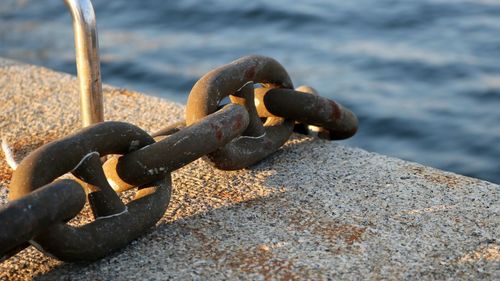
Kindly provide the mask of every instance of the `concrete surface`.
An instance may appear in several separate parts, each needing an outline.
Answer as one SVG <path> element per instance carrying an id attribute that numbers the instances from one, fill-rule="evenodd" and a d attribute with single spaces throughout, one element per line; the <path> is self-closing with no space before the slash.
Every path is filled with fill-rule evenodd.
<path id="1" fill-rule="evenodd" d="M 261 163 L 249 169 L 230 172 L 219 171 L 199 160 L 173 173 L 173 197 L 167 212 L 156 227 L 121 251 L 94 263 L 84 264 L 63 263 L 45 256 L 31 247 L 0 265 L 0 280 L 225 280 L 325 280 L 340 279 L 399 280 L 403 279 L 500 280 L 500 248 L 499 185 L 446 172 L 322 140 L 295 136 L 284 147 Z M 36 147 L 74 131 L 79 127 L 77 83 L 74 77 L 37 67 L 0 59 L 0 135 L 9 141 L 18 161 Z M 105 86 L 105 119 L 128 121 L 151 132 L 183 117 L 183 107 L 161 99 Z M 0 201 L 4 203 L 11 172 L 0 152 Z M 89 220 L 81 214 L 76 223 Z"/>

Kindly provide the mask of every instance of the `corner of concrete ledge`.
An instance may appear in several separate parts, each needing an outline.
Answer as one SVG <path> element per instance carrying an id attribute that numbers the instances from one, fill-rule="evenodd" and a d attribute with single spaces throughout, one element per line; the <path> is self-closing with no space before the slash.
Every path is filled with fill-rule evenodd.
<path id="1" fill-rule="evenodd" d="M 331 142 L 295 135 L 284 147 L 261 163 L 248 169 L 230 172 L 220 171 L 198 160 L 173 173 L 173 196 L 167 212 L 154 228 L 122 250 L 95 263 L 81 264 L 63 263 L 46 256 L 31 247 L 0 264 L 0 280 L 171 280 L 292 280 L 375 279 L 500 280 L 500 248 L 499 185 L 446 172 Z M 39 146 L 79 129 L 78 83 L 74 77 L 43 68 L 0 59 L 0 137 L 5 138 L 12 148 L 17 161 Z M 105 119 L 130 122 L 150 132 L 182 119 L 184 107 L 162 99 L 105 86 Z M 6 203 L 7 188 L 12 172 L 0 152 L 0 203 Z M 84 213 L 78 217 L 76 223 L 89 220 Z"/>

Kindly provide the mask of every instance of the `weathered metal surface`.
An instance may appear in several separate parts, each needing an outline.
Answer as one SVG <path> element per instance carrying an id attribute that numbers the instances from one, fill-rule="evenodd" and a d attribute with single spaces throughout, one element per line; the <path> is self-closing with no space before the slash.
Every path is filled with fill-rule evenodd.
<path id="1" fill-rule="evenodd" d="M 128 154 L 119 158 L 115 157 L 107 161 L 104 165 L 107 177 L 114 183 L 115 190 L 122 191 L 133 187 L 142 185 L 161 178 L 172 171 L 177 169 L 223 146 L 242 133 L 248 125 L 248 113 L 241 105 L 231 104 L 218 111 L 185 128 L 181 131 L 177 132 L 158 142 Z"/>
<path id="2" fill-rule="evenodd" d="M 335 101 L 322 97 L 316 94 L 314 89 L 304 86 L 296 90 L 284 89 L 256 88 L 256 98 L 259 102 L 257 107 L 260 117 L 273 117 L 275 116 L 292 119 L 304 124 L 317 126 L 326 130 L 317 130 L 320 137 L 335 140 L 345 139 L 352 136 L 356 133 L 358 126 L 358 119 L 351 111 Z"/>
<path id="3" fill-rule="evenodd" d="M 102 164 L 99 153 L 92 153 L 82 159 L 82 160 L 76 169 L 74 169 L 73 174 L 84 182 L 86 188 L 88 193 L 88 199 L 95 218 L 108 216 L 124 212 L 126 209 L 125 205 L 120 199 L 109 184 L 105 176 L 102 166 Z"/>
<path id="4" fill-rule="evenodd" d="M 249 82 L 239 90 L 235 93 L 229 96 L 232 103 L 239 104 L 245 107 L 248 113 L 249 117 L 249 123 L 246 129 L 243 133 L 243 136 L 258 137 L 262 136 L 266 133 L 265 128 L 257 112 L 254 102 L 254 87 L 253 83 Z"/>
<path id="5" fill-rule="evenodd" d="M 222 99 L 237 92 L 250 82 L 263 84 L 270 88 L 293 88 L 293 85 L 285 69 L 275 60 L 267 57 L 259 56 L 247 56 L 211 71 L 197 81 L 190 93 L 186 109 L 186 121 L 188 125 L 216 111 L 219 104 Z M 216 167 L 225 170 L 234 170 L 244 168 L 256 163 L 275 151 L 286 142 L 292 132 L 293 126 L 293 121 L 277 117 L 270 117 L 264 125 L 266 134 L 257 137 L 249 136 L 242 136 L 232 141 L 225 146 L 208 155 L 206 159 Z"/>
<path id="6" fill-rule="evenodd" d="M 47 144 L 30 153 L 20 164 L 14 173 L 10 187 L 9 199 L 14 200 L 26 195 L 40 187 L 53 181 L 62 175 L 77 168 L 84 157 L 92 153 L 97 152 L 101 157 L 110 154 L 124 154 L 155 142 L 152 138 L 141 129 L 131 124 L 120 122 L 105 122 L 105 123 L 93 125 L 83 129 L 77 133 Z"/>
<path id="7" fill-rule="evenodd" d="M 63 222 L 51 226 L 35 237 L 30 242 L 42 251 L 65 261 L 96 260 L 124 246 L 157 222 L 162 216 L 165 211 L 169 201 L 171 188 L 170 177 L 166 174 L 157 187 L 153 186 L 142 187 L 136 195 L 136 199 L 129 203 L 121 212 L 98 217 L 95 221 L 80 227 L 69 226 Z M 12 178 L 10 198 L 14 200 L 29 194 L 67 172 L 80 169 L 86 158 L 96 153 L 102 156 L 110 154 L 124 154 L 155 142 L 146 132 L 130 124 L 119 122 L 107 122 L 88 127 L 75 134 L 43 146 L 32 153 L 21 162 Z M 86 173 L 80 172 L 76 174 L 85 177 Z M 103 186 L 96 186 L 100 191 Z M 96 181 L 94 183 L 100 184 L 102 182 Z"/>
<path id="8" fill-rule="evenodd" d="M 13 255 L 30 244 L 25 243 L 50 226 L 72 218 L 78 214 L 83 207 L 86 201 L 85 194 L 82 187 L 74 181 L 70 180 L 60 180 L 44 186 L 29 194 L 0 207 L 0 261 Z"/>
<path id="9" fill-rule="evenodd" d="M 66 224 L 57 224 L 35 238 L 34 245 L 41 251 L 64 261 L 93 261 L 101 258 L 125 246 L 155 225 L 158 220 L 162 217 L 166 210 L 170 200 L 171 190 L 171 177 L 169 175 L 159 182 L 140 188 L 137 192 L 134 200 L 126 205 L 127 209 L 125 212 L 107 217 L 101 217 L 91 223 L 78 227 L 73 227 Z"/>

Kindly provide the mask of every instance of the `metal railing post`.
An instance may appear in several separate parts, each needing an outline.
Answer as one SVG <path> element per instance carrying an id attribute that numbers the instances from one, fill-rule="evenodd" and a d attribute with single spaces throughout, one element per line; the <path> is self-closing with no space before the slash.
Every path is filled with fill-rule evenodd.
<path id="1" fill-rule="evenodd" d="M 80 90 L 81 115 L 83 127 L 100 122 L 104 121 L 103 110 L 103 100 L 101 80 L 98 38 L 94 9 L 90 0 L 64 0 L 71 13 L 73 20 L 73 27 L 75 42 L 77 72 Z"/>

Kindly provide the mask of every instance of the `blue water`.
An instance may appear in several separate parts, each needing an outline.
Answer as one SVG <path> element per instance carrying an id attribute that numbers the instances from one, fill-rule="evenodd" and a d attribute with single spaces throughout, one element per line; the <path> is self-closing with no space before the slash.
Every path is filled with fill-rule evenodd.
<path id="1" fill-rule="evenodd" d="M 129 88 L 184 103 L 188 92 L 197 79 L 211 69 L 247 54 L 260 54 L 273 57 L 285 66 L 296 85 L 307 84 L 314 86 L 322 95 L 331 97 L 354 110 L 361 120 L 359 134 L 344 143 L 369 150 L 500 183 L 500 21 L 500 0 L 437 0 L 399 1 L 377 0 L 339 1 L 322 0 L 234 1 L 159 1 L 93 0 L 99 27 L 103 82 L 117 86 Z M 62 0 L 1 0 L 0 5 L 0 55 L 74 74 L 75 68 L 71 20 Z"/>

